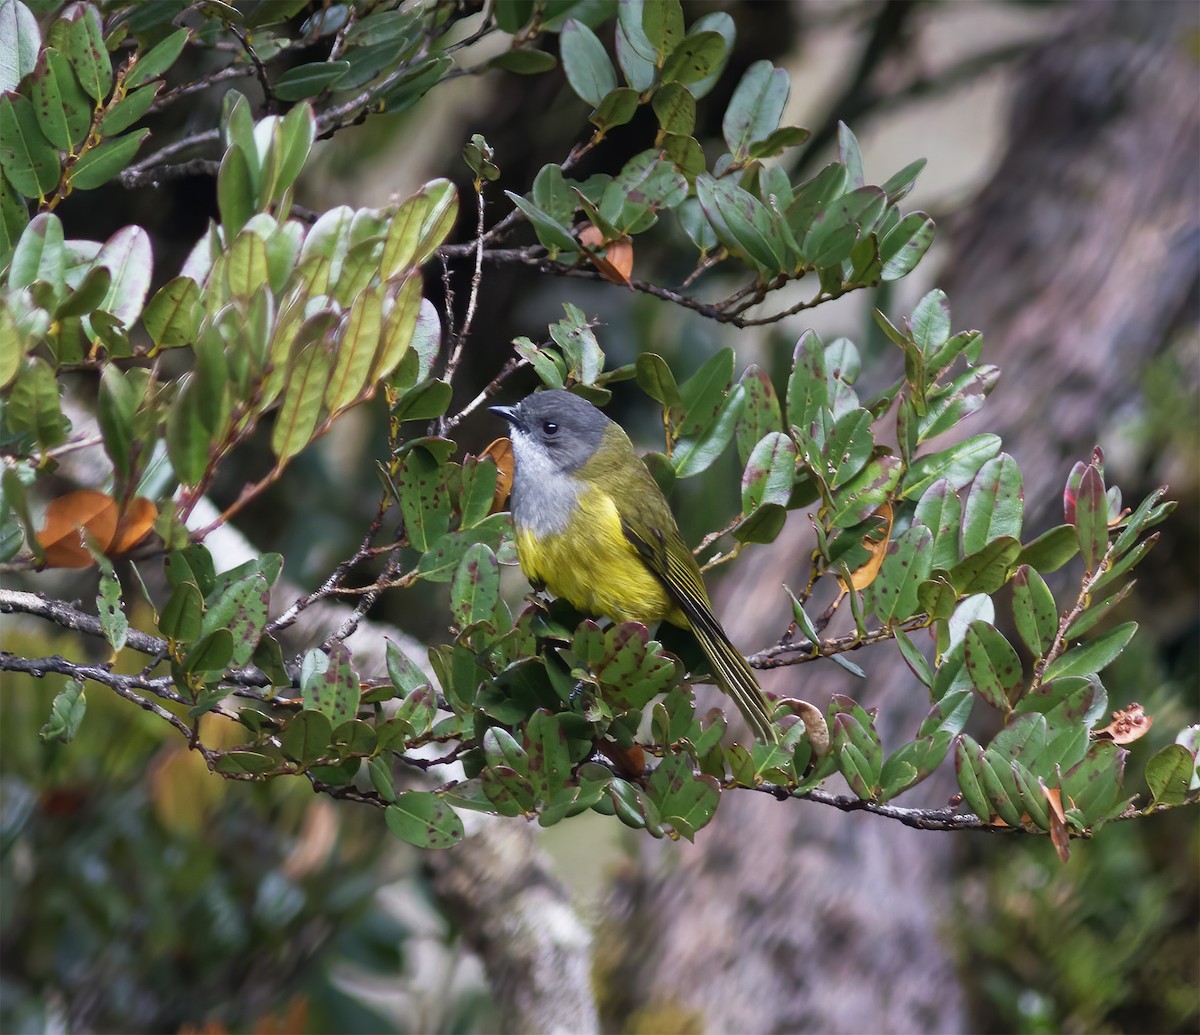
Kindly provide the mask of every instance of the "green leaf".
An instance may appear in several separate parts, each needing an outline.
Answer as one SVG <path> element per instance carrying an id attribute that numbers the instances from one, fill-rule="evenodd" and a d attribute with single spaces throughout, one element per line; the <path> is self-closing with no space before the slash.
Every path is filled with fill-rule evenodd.
<path id="1" fill-rule="evenodd" d="M 383 301 L 379 289 L 370 288 L 358 294 L 342 327 L 335 353 L 334 362 L 325 391 L 324 405 L 332 414 L 356 401 L 366 386 L 379 345 L 383 321 Z M 410 304 L 407 311 L 414 325 L 418 305 Z M 396 365 L 392 362 L 388 372 Z"/>
<path id="2" fill-rule="evenodd" d="M 268 580 L 259 573 L 234 582 L 224 590 L 216 600 L 211 601 L 203 619 L 201 630 L 202 637 L 218 629 L 228 629 L 232 638 L 232 662 L 235 667 L 243 667 L 250 662 L 266 624 L 269 602 Z"/>
<path id="3" fill-rule="evenodd" d="M 1196 756 L 1182 744 L 1176 743 L 1165 746 L 1146 762 L 1145 776 L 1151 795 L 1151 805 L 1179 805 L 1186 801 L 1190 786 L 1197 773 Z"/>
<path id="4" fill-rule="evenodd" d="M 821 462 L 814 472 L 831 489 L 839 488 L 860 472 L 872 455 L 875 445 L 872 429 L 873 418 L 867 410 L 859 408 L 849 411 L 837 419 L 830 428 L 821 449 Z"/>
<path id="5" fill-rule="evenodd" d="M 170 639 L 186 644 L 193 642 L 200 637 L 203 612 L 203 598 L 195 583 L 187 580 L 178 584 L 164 606 L 159 619 L 159 630 Z"/>
<path id="6" fill-rule="evenodd" d="M 696 122 L 696 102 L 694 96 L 680 83 L 667 83 L 654 92 L 651 104 L 663 133 L 690 136 L 694 130 Z"/>
<path id="7" fill-rule="evenodd" d="M 101 29 L 99 12 L 94 8 L 85 7 L 79 13 L 79 17 L 71 23 L 68 34 L 69 46 L 68 55 L 81 85 L 88 95 L 98 103 L 107 97 L 112 85 L 112 64 L 104 43 Z"/>
<path id="8" fill-rule="evenodd" d="M 1065 676 L 1086 675 L 1100 672 L 1119 656 L 1137 630 L 1138 623 L 1130 621 L 1116 627 L 1083 645 L 1067 651 L 1052 662 L 1041 675 L 1044 682 Z"/>
<path id="9" fill-rule="evenodd" d="M 716 352 L 679 388 L 683 414 L 677 430 L 680 437 L 694 436 L 710 426 L 725 404 L 730 388 L 733 383 L 735 356 L 733 348 L 727 347 Z"/>
<path id="10" fill-rule="evenodd" d="M 311 440 L 322 411 L 322 401 L 331 373 L 333 358 L 325 342 L 318 339 L 307 344 L 292 362 L 281 406 L 276 417 L 271 439 L 272 449 L 280 466 L 299 453 Z"/>
<path id="11" fill-rule="evenodd" d="M 249 302 L 256 292 L 260 292 L 268 279 L 268 265 L 266 244 L 260 235 L 244 229 L 236 237 L 226 256 L 226 277 L 230 293 L 234 298 Z"/>
<path id="12" fill-rule="evenodd" d="M 944 433 L 981 408 L 999 380 L 999 368 L 987 365 L 973 368 L 963 373 L 943 388 L 929 394 L 926 400 L 926 412 L 919 418 L 917 426 L 917 440 L 921 442 Z"/>
<path id="13" fill-rule="evenodd" d="M 180 55 L 190 36 L 190 30 L 180 29 L 167 36 L 144 54 L 140 54 L 136 63 L 125 79 L 126 90 L 132 90 L 144 83 L 162 75 L 172 67 Z"/>
<path id="14" fill-rule="evenodd" d="M 411 451 L 405 458 L 397 479 L 397 485 L 400 495 L 399 502 L 405 522 L 405 530 L 411 546 L 424 552 L 448 530 L 451 510 L 449 494 L 445 482 L 445 472 L 430 453 L 418 448 Z"/>
<path id="15" fill-rule="evenodd" d="M 153 274 L 152 249 L 148 233 L 141 226 L 127 226 L 114 233 L 104 244 L 94 258 L 93 265 L 107 267 L 112 275 L 112 282 L 101 309 L 115 317 L 126 329 L 131 328 L 142 312 Z"/>
<path id="16" fill-rule="evenodd" d="M 1078 810 L 1081 822 L 1088 827 L 1098 826 L 1108 818 L 1119 797 L 1127 751 L 1110 741 L 1101 741 L 1092 745 L 1084 759 L 1063 774 L 1062 788 L 1065 796 L 1071 801 L 1073 811 Z"/>
<path id="17" fill-rule="evenodd" d="M 961 499 L 945 479 L 939 479 L 929 486 L 918 503 L 913 518 L 914 524 L 923 524 L 931 531 L 933 538 L 932 564 L 934 568 L 950 569 L 961 559 L 959 540 L 962 511 Z"/>
<path id="18" fill-rule="evenodd" d="M 815 216 L 803 241 L 802 252 L 806 262 L 813 266 L 824 267 L 838 264 L 849 258 L 856 243 L 870 231 L 883 213 L 887 199 L 878 187 L 861 187 L 827 204 Z"/>
<path id="19" fill-rule="evenodd" d="M 743 373 L 740 382 L 745 391 L 745 402 L 735 430 L 739 459 L 744 466 L 749 460 L 752 452 L 765 436 L 783 428 L 780 403 L 770 377 L 756 365 L 752 363 Z"/>
<path id="20" fill-rule="evenodd" d="M 671 52 L 662 68 L 661 79 L 664 84 L 680 83 L 686 86 L 706 80 L 722 64 L 727 55 L 725 38 L 719 33 L 714 31 L 688 32 Z"/>
<path id="21" fill-rule="evenodd" d="M 368 771 L 375 791 L 387 802 L 394 802 L 396 798 L 396 793 L 390 760 L 381 755 L 368 760 Z"/>
<path id="22" fill-rule="evenodd" d="M 1072 525 L 1060 525 L 1050 529 L 1023 547 L 1018 559 L 1023 564 L 1027 564 L 1041 572 L 1050 573 L 1057 570 L 1074 557 L 1078 550 L 1078 542 L 1075 530 Z"/>
<path id="23" fill-rule="evenodd" d="M 350 71 L 350 62 L 344 60 L 311 62 L 290 68 L 277 78 L 273 86 L 274 95 L 280 100 L 292 102 L 315 96 L 332 87 Z"/>
<path id="24" fill-rule="evenodd" d="M 170 281 L 157 291 L 142 313 L 142 318 L 147 331 L 158 348 L 167 348 L 191 344 L 195 339 L 199 329 L 202 312 L 200 305 L 201 293 L 199 285 L 189 277 L 179 276 Z"/>
<path id="25" fill-rule="evenodd" d="M 301 764 L 310 764 L 321 758 L 329 749 L 333 734 L 333 727 L 329 717 L 320 711 L 306 708 L 292 716 L 280 736 L 280 748 L 284 757 Z"/>
<path id="26" fill-rule="evenodd" d="M 320 650 L 310 650 L 303 658 L 300 682 L 301 697 L 305 706 L 324 713 L 335 727 L 356 717 L 360 698 L 360 686 L 358 677 L 352 665 L 349 650 L 341 642 L 335 642 L 326 654 Z"/>
<path id="27" fill-rule="evenodd" d="M 184 663 L 185 672 L 191 675 L 203 675 L 210 672 L 222 672 L 229 666 L 233 651 L 233 638 L 229 629 L 219 628 L 195 641 L 185 656 Z"/>
<path id="28" fill-rule="evenodd" d="M 927 357 L 931 356 L 949 339 L 951 328 L 951 318 L 949 305 L 944 292 L 939 289 L 934 289 L 925 295 L 913 309 L 910 320 L 912 339 L 920 351 Z"/>
<path id="29" fill-rule="evenodd" d="M 209 461 L 209 449 L 212 438 L 203 421 L 199 386 L 193 376 L 185 375 L 180 381 L 173 405 L 168 409 L 166 437 L 168 456 L 176 476 L 184 485 L 194 485 L 199 483 L 203 477 Z"/>
<path id="30" fill-rule="evenodd" d="M 66 441 L 70 425 L 61 408 L 58 382 L 49 365 L 39 357 L 26 357 L 15 382 L 10 388 L 5 412 L 8 429 L 19 434 L 28 434 L 42 451 L 61 444 Z"/>
<path id="31" fill-rule="evenodd" d="M 0 170 L 16 190 L 27 197 L 42 198 L 58 185 L 60 173 L 60 153 L 48 142 L 40 129 L 34 107 L 28 99 L 16 93 L 6 93 L 0 97 Z"/>
<path id="32" fill-rule="evenodd" d="M 506 195 L 528 219 L 540 241 L 550 252 L 552 259 L 560 250 L 573 251 L 578 249 L 578 243 L 573 236 L 569 225 L 554 218 L 523 197 L 510 191 L 505 191 Z"/>
<path id="33" fill-rule="evenodd" d="M 834 717 L 831 726 L 833 753 L 837 757 L 839 768 L 853 791 L 862 800 L 874 799 L 878 794 L 883 761 L 882 748 L 874 728 L 869 719 L 864 723 L 854 714 L 839 711 Z"/>
<path id="34" fill-rule="evenodd" d="M 607 94 L 589 116 L 588 120 L 602 132 L 629 123 L 636 113 L 640 99 L 639 93 L 634 89 L 619 87 Z"/>
<path id="35" fill-rule="evenodd" d="M 723 117 L 722 130 L 725 141 L 736 163 L 750 158 L 750 148 L 753 143 L 764 140 L 778 127 L 790 90 L 790 77 L 784 69 L 775 67 L 768 59 L 751 63 L 737 86 Z"/>
<path id="36" fill-rule="evenodd" d="M 683 401 L 675 377 L 666 361 L 657 354 L 645 352 L 638 355 L 635 365 L 637 383 L 648 396 L 658 402 L 667 410 L 682 411 Z"/>
<path id="37" fill-rule="evenodd" d="M 70 182 L 72 188 L 82 190 L 94 189 L 109 181 L 128 165 L 145 139 L 150 133 L 150 129 L 142 129 L 125 135 L 108 139 L 86 152 L 71 169 Z"/>
<path id="38" fill-rule="evenodd" d="M 1022 564 L 1013 575 L 1013 610 L 1016 627 L 1022 640 L 1036 658 L 1042 656 L 1052 643 L 1058 628 L 1058 615 L 1054 597 L 1041 575 L 1027 564 Z"/>
<path id="39" fill-rule="evenodd" d="M 385 820 L 392 833 L 402 840 L 421 848 L 443 849 L 451 847 L 464 839 L 465 831 L 461 819 L 450 805 L 433 792 L 403 792 L 385 811 Z"/>
<path id="40" fill-rule="evenodd" d="M 1014 563 L 1020 551 L 1020 542 L 1010 537 L 1001 537 L 989 542 L 982 550 L 968 556 L 947 573 L 949 581 L 960 595 L 979 594 L 989 594 L 995 592 L 1008 580 Z"/>
<path id="41" fill-rule="evenodd" d="M 796 448 L 790 437 L 780 432 L 772 432 L 763 437 L 752 451 L 742 477 L 742 512 L 747 515 L 763 504 L 773 503 L 785 508 L 789 500 L 793 484 L 796 460 Z"/>
<path id="42" fill-rule="evenodd" d="M 688 36 L 711 32 L 719 34 L 724 42 L 720 58 L 712 65 L 712 70 L 706 77 L 687 84 L 688 91 L 698 100 L 711 92 L 723 73 L 736 41 L 736 29 L 734 21 L 730 14 L 724 11 L 713 11 L 702 15 L 693 22 L 688 31 Z"/>
<path id="43" fill-rule="evenodd" d="M 690 757 L 680 754 L 665 757 L 651 776 L 647 788 L 648 795 L 657 807 L 661 822 L 672 829 L 679 836 L 692 842 L 696 832 L 710 822 L 718 807 L 720 792 L 718 781 L 710 775 L 694 773 Z"/>
<path id="44" fill-rule="evenodd" d="M 973 684 L 983 699 L 1003 713 L 1007 713 L 1020 697 L 1023 684 L 1022 666 L 1016 652 L 1000 632 L 990 623 L 976 620 L 968 626 L 964 639 L 964 654 L 967 670 Z"/>
<path id="45" fill-rule="evenodd" d="M 900 279 L 913 270 L 932 244 L 936 229 L 934 221 L 923 212 L 918 211 L 906 215 L 879 243 L 879 254 L 881 265 L 880 279 L 888 283 Z M 886 183 L 883 189 L 887 191 Z"/>
<path id="46" fill-rule="evenodd" d="M 918 611 L 918 588 L 928 577 L 932 568 L 934 546 L 931 531 L 922 524 L 914 524 L 890 543 L 877 576 L 867 589 L 864 603 L 886 624 L 906 620 Z"/>
<path id="47" fill-rule="evenodd" d="M 250 162 L 240 145 L 234 144 L 226 151 L 218 171 L 217 182 L 217 199 L 221 222 L 228 240 L 237 234 L 255 211 L 256 188 Z"/>
<path id="48" fill-rule="evenodd" d="M 459 629 L 465 629 L 477 622 L 489 620 L 492 616 L 499 600 L 499 565 L 491 549 L 483 543 L 476 543 L 467 550 L 459 564 L 451 588 L 451 613 Z"/>
<path id="49" fill-rule="evenodd" d="M 557 61 L 553 55 L 545 51 L 524 47 L 515 47 L 498 54 L 489 60 L 488 64 L 517 74 L 526 75 L 538 74 L 549 71 L 557 66 Z"/>
<path id="50" fill-rule="evenodd" d="M 777 129 L 770 133 L 764 140 L 756 142 L 750 146 L 750 157 L 756 159 L 776 156 L 788 148 L 797 146 L 806 142 L 811 136 L 810 131 L 802 127 L 786 126 Z"/>
<path id="51" fill-rule="evenodd" d="M 738 385 L 729 392 L 711 423 L 696 435 L 679 439 L 671 459 L 677 476 L 681 478 L 690 477 L 707 469 L 720 455 L 732 440 L 736 423 L 741 410 L 744 393 L 742 386 Z"/>
<path id="52" fill-rule="evenodd" d="M 594 108 L 599 106 L 605 96 L 617 88 L 616 74 L 608 55 L 593 31 L 580 21 L 570 19 L 564 24 L 560 37 L 560 55 L 568 82 L 577 96 L 591 104 Z"/>
<path id="53" fill-rule="evenodd" d="M 65 289 L 64 273 L 67 262 L 61 221 L 52 213 L 39 213 L 28 223 L 16 245 L 8 272 L 7 285 L 11 290 L 28 287 L 39 281 L 50 285 L 56 296 L 62 294 Z"/>
<path id="54" fill-rule="evenodd" d="M 642 0 L 641 27 L 646 40 L 661 60 L 670 54 L 684 34 L 684 16 L 679 0 Z"/>
<path id="55" fill-rule="evenodd" d="M 259 198 L 263 204 L 276 200 L 294 184 L 309 157 L 316 135 L 316 122 L 312 107 L 306 103 L 291 108 L 279 125 L 273 137 L 270 147 L 278 151 L 279 156 L 273 198 Z"/>
<path id="56" fill-rule="evenodd" d="M 832 498 L 829 517 L 830 524 L 835 527 L 846 528 L 865 520 L 880 506 L 891 498 L 900 479 L 903 464 L 897 456 L 883 455 L 873 460 L 853 479 L 839 489 Z"/>
<path id="57" fill-rule="evenodd" d="M 864 178 L 861 155 L 856 137 L 846 124 L 839 121 L 838 126 L 838 152 L 839 160 L 846 166 L 851 186 L 855 188 L 861 188 L 864 184 Z"/>
<path id="58" fill-rule="evenodd" d="M 954 489 L 961 489 L 969 483 L 983 464 L 999 452 L 1001 444 L 1000 437 L 992 434 L 983 434 L 972 437 L 938 452 L 914 460 L 907 469 L 901 486 L 900 499 L 918 498 L 938 479 L 945 478 Z"/>
<path id="59" fill-rule="evenodd" d="M 430 680 L 425 674 L 407 655 L 398 645 L 390 640 L 386 640 L 386 665 L 389 677 L 397 691 L 396 696 L 403 698 L 419 688 L 429 686 Z"/>
<path id="60" fill-rule="evenodd" d="M 83 690 L 83 683 L 77 680 L 69 680 L 66 685 L 55 697 L 52 703 L 50 716 L 39 732 L 41 740 L 46 743 L 70 743 L 77 733 L 86 710 L 86 697 Z M 4 29 L 3 18 L 3 6 L 0 6 L 0 32 Z"/>
<path id="61" fill-rule="evenodd" d="M 86 97 L 79 88 L 65 58 L 51 47 L 37 55 L 37 63 L 30 80 L 29 91 L 40 129 L 50 143 L 62 151 L 73 151 L 86 134 L 90 123 L 90 107 Z M 0 4 L 0 21 L 13 4 Z M 59 84 L 60 69 L 64 76 L 64 86 Z M 76 105 L 82 99 L 82 108 Z M 54 61 L 56 55 L 62 60 Z"/>
<path id="62" fill-rule="evenodd" d="M 1019 538 L 1023 517 L 1023 490 L 1021 474 L 1015 460 L 1008 454 L 1003 452 L 983 465 L 976 476 L 964 507 L 963 552 L 968 555 L 976 553 L 993 540 L 1003 536 Z"/>
<path id="63" fill-rule="evenodd" d="M 101 120 L 98 128 L 101 136 L 110 137 L 122 132 L 143 117 L 152 105 L 161 89 L 163 83 L 157 83 L 131 92 L 107 110 Z"/>
<path id="64" fill-rule="evenodd" d="M 15 91 L 20 80 L 32 70 L 37 62 L 41 36 L 35 16 L 22 0 L 6 0 L 0 3 L 0 92 Z"/>
<path id="65" fill-rule="evenodd" d="M 696 177 L 696 195 L 707 218 L 720 241 L 735 254 L 744 255 L 766 274 L 776 274 L 789 268 L 791 264 L 787 257 L 787 247 L 778 232 L 773 215 L 757 198 L 728 179 L 718 180 L 706 173 Z"/>
<path id="66" fill-rule="evenodd" d="M 102 629 L 106 639 L 114 652 L 121 650 L 125 644 L 129 628 L 129 624 L 122 608 L 122 590 L 118 579 L 108 558 L 101 555 L 97 558 L 100 574 L 97 607 Z"/>
<path id="67" fill-rule="evenodd" d="M 106 364 L 102 373 L 97 406 L 97 418 L 104 440 L 105 449 L 113 463 L 115 473 L 127 479 L 133 470 L 134 419 L 144 398 L 148 379 L 144 371 L 132 369 L 127 376 L 114 364 Z"/>

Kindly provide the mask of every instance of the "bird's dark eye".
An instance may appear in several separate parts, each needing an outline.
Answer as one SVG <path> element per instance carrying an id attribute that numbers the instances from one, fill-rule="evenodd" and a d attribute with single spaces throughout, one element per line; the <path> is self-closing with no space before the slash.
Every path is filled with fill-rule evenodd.
<path id="1" fill-rule="evenodd" d="M 546 435 L 553 436 L 558 432 L 559 428 L 557 424 L 551 421 L 547 421 L 542 424 L 543 431 Z"/>

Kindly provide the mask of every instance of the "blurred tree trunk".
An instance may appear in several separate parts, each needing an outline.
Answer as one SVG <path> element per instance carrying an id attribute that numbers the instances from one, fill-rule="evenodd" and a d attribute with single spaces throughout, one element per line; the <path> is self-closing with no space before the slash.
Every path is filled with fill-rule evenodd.
<path id="1" fill-rule="evenodd" d="M 1068 9 L 1063 32 L 1020 68 L 1006 153 L 979 200 L 950 228 L 951 251 L 942 279 L 958 326 L 984 329 L 986 358 L 1002 368 L 1000 387 L 979 420 L 1000 434 L 1024 470 L 1030 532 L 1058 521 L 1057 501 L 1070 466 L 1098 441 L 1110 442 L 1109 474 L 1130 479 L 1129 496 L 1164 479 L 1168 470 L 1190 472 L 1191 484 L 1173 486 L 1175 493 L 1195 494 L 1195 436 L 1183 436 L 1191 457 L 1163 451 L 1165 443 L 1116 441 L 1117 421 L 1136 419 L 1143 405 L 1135 389 L 1150 358 L 1192 347 L 1181 390 L 1194 400 L 1200 129 L 1197 120 L 1193 4 L 1086 3 Z M 599 950 L 606 1026 L 625 1031 L 790 1032 L 924 1032 L 965 1030 L 964 998 L 947 943 L 949 892 L 960 837 L 910 831 L 884 820 L 745 793 L 726 795 L 715 824 L 694 844 L 645 851 L 638 871 L 621 880 Z M 759 646 L 779 627 L 781 571 L 799 582 L 810 546 L 799 514 L 775 545 L 752 552 L 722 586 L 718 607 L 738 643 Z M 868 668 L 868 680 L 850 686 L 828 662 L 770 674 L 765 683 L 823 704 L 832 691 L 846 692 L 880 711 L 881 735 L 914 729 L 929 702 L 903 665 L 888 665 L 882 650 L 854 659 Z M 922 788 L 925 800 L 943 804 L 955 787 L 947 768 Z M 1195 621 L 1195 562 L 1178 564 L 1187 585 L 1186 605 L 1174 613 Z M 1176 526 L 1169 533 L 1194 550 L 1196 535 Z"/>

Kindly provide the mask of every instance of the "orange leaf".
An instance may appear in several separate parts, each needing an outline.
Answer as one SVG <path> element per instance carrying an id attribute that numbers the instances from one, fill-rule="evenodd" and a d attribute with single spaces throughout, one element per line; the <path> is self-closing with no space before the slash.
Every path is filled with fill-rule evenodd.
<path id="1" fill-rule="evenodd" d="M 117 530 L 118 518 L 116 502 L 106 494 L 90 490 L 76 490 L 51 502 L 46 511 L 44 527 L 37 534 L 37 539 L 45 554 L 47 567 L 82 568 L 94 564 L 93 558 L 86 545 L 85 535 L 91 537 L 97 549 L 104 551 L 108 549 Z"/>
<path id="2" fill-rule="evenodd" d="M 1097 739 L 1109 739 L 1120 745 L 1128 744 L 1139 739 L 1151 728 L 1153 721 L 1152 716 L 1146 714 L 1140 704 L 1134 702 L 1124 709 L 1112 712 L 1113 720 L 1106 728 L 1094 731 L 1091 735 Z"/>
<path id="3" fill-rule="evenodd" d="M 863 544 L 870 552 L 870 559 L 851 573 L 850 577 L 853 588 L 860 591 L 870 585 L 877 576 L 885 556 L 893 523 L 893 512 L 891 503 L 884 503 L 874 512 L 874 516 L 881 519 L 884 523 L 882 528 L 878 528 L 873 536 L 864 537 Z"/>
<path id="4" fill-rule="evenodd" d="M 645 772 L 645 762 L 644 751 L 640 745 L 634 744 L 629 748 L 624 748 L 611 741 L 600 741 L 597 746 L 601 752 L 613 762 L 625 777 L 636 779 L 642 777 Z"/>
<path id="5" fill-rule="evenodd" d="M 505 436 L 492 441 L 481 453 L 480 457 L 489 457 L 495 462 L 498 471 L 496 489 L 490 513 L 496 513 L 501 511 L 510 494 L 513 478 L 513 457 L 511 441 Z"/>
<path id="6" fill-rule="evenodd" d="M 605 241 L 603 233 L 590 222 L 580 232 L 579 239 L 592 263 L 606 280 L 630 288 L 633 263 L 633 248 L 631 240 L 626 236 L 612 241 Z"/>
<path id="7" fill-rule="evenodd" d="M 115 555 L 125 553 L 137 546 L 150 533 L 158 513 L 155 504 L 145 497 L 133 497 L 119 519 L 117 528 L 108 552 Z"/>

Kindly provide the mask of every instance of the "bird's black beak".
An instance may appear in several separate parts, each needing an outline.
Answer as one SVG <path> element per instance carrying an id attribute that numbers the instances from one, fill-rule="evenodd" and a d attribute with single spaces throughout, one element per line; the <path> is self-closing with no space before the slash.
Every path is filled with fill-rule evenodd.
<path id="1" fill-rule="evenodd" d="M 516 407 L 504 406 L 491 406 L 489 411 L 503 418 L 510 424 L 520 429 L 523 425 Z"/>

